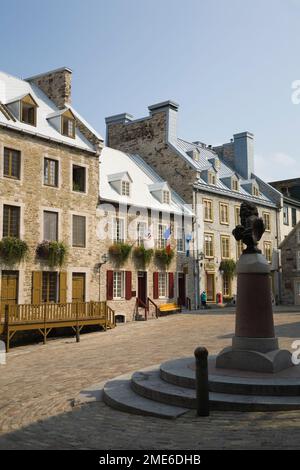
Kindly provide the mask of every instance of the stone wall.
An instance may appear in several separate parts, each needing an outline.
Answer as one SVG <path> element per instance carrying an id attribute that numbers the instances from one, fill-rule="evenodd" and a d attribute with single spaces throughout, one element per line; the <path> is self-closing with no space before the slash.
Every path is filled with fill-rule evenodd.
<path id="1" fill-rule="evenodd" d="M 296 286 L 296 282 L 300 282 L 300 270 L 297 264 L 298 253 L 300 250 L 300 244 L 298 240 L 298 236 L 299 226 L 298 226 L 285 241 L 282 247 L 281 252 L 282 278 L 282 302 L 285 304 L 289 304 L 300 303 L 300 296 L 297 296 L 295 290 Z"/>
<path id="2" fill-rule="evenodd" d="M 38 86 L 48 97 L 51 100 L 55 103 L 58 108 L 63 108 L 67 104 L 71 104 L 71 87 L 72 71 L 67 68 L 62 68 L 56 70 L 44 73 L 28 79 L 31 82 Z"/>

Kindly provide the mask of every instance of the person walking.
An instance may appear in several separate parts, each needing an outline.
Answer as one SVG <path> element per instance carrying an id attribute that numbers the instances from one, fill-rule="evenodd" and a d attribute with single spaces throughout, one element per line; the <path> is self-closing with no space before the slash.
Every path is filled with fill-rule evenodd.
<path id="1" fill-rule="evenodd" d="M 203 309 L 206 309 L 207 307 L 206 303 L 207 301 L 207 295 L 205 291 L 203 291 L 201 295 L 201 304 Z"/>

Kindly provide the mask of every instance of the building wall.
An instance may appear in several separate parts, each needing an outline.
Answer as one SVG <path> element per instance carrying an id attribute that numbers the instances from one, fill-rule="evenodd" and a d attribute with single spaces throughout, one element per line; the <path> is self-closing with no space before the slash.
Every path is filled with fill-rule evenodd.
<path id="1" fill-rule="evenodd" d="M 291 231 L 294 228 L 295 224 L 293 224 L 292 215 L 293 208 L 296 212 L 296 222 L 297 224 L 300 220 L 300 208 L 292 205 L 289 203 L 284 201 L 283 204 L 285 208 L 286 206 L 288 213 L 288 220 L 285 219 L 283 209 L 281 210 L 280 215 L 281 236 L 281 241 L 283 241 Z"/>
<path id="2" fill-rule="evenodd" d="M 18 266 L 13 267 L 1 265 L 0 270 L 13 269 L 20 271 L 19 284 L 19 303 L 32 303 L 32 272 L 50 270 L 67 272 L 67 300 L 72 301 L 72 272 L 86 272 L 86 300 L 98 300 L 98 274 L 94 267 L 100 256 L 97 244 L 95 212 L 98 200 L 99 168 L 99 157 L 95 155 L 78 151 L 65 146 L 46 141 L 8 130 L 0 129 L 0 225 L 2 237 L 2 225 L 3 203 L 21 206 L 21 238 L 25 240 L 29 247 L 29 253 L 25 261 Z M 43 240 L 43 208 L 59 212 L 59 241 L 65 242 L 69 247 L 69 253 L 66 263 L 62 268 L 51 269 L 42 262 L 36 259 L 35 252 L 37 244 Z M 21 181 L 3 177 L 3 171 L 4 147 L 21 151 Z M 72 213 L 86 216 L 86 248 L 72 248 Z M 44 156 L 59 160 L 59 188 L 48 187 L 43 185 L 43 166 Z M 88 191 L 83 194 L 72 191 L 72 164 L 86 166 L 87 176 L 86 186 Z"/>
<path id="3" fill-rule="evenodd" d="M 294 230 L 286 240 L 283 245 L 281 249 L 282 278 L 282 302 L 285 304 L 300 304 L 300 296 L 297 292 L 297 282 L 300 282 L 300 264 L 299 262 L 300 258 L 298 254 L 300 251 L 300 239 L 298 233 L 300 230 L 299 225 L 298 228 Z"/>

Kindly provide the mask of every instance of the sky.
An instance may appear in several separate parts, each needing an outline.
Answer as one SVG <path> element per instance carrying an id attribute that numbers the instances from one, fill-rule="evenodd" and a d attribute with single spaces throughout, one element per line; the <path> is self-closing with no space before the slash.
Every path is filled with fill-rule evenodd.
<path id="1" fill-rule="evenodd" d="M 105 116 L 126 112 L 137 118 L 146 117 L 149 105 L 170 99 L 180 104 L 178 130 L 179 137 L 192 141 L 198 140 L 213 145 L 229 142 L 234 133 L 247 130 L 255 134 L 255 173 L 267 181 L 300 176 L 300 99 L 292 99 L 300 85 L 300 32 L 300 0 L 25 0 L 0 0 L 0 70 L 22 78 L 67 65 L 73 72 L 73 106 L 105 137 Z"/>

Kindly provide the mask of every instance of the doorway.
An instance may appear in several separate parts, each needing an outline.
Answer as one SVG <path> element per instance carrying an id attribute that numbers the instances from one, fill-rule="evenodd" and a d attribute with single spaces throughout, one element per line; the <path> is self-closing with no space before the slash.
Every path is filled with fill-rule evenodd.
<path id="1" fill-rule="evenodd" d="M 185 274 L 183 273 L 178 273 L 178 298 L 181 306 L 186 306 L 186 285 Z"/>
<path id="2" fill-rule="evenodd" d="M 75 303 L 81 302 L 85 302 L 85 273 L 73 273 L 72 278 L 72 302 Z"/>
<path id="3" fill-rule="evenodd" d="M 141 307 L 145 305 L 142 304 L 146 304 L 147 300 L 147 272 L 143 271 L 138 271 L 138 299 L 141 301 L 139 306 Z"/>
<path id="4" fill-rule="evenodd" d="M 14 305 L 18 303 L 18 289 L 19 275 L 18 271 L 2 271 L 1 284 L 1 314 L 4 315 L 5 311 L 5 306 L 11 304 L 9 305 Z"/>
<path id="5" fill-rule="evenodd" d="M 206 285 L 207 301 L 210 302 L 215 302 L 216 295 L 215 288 L 215 274 L 213 273 L 206 273 Z"/>

